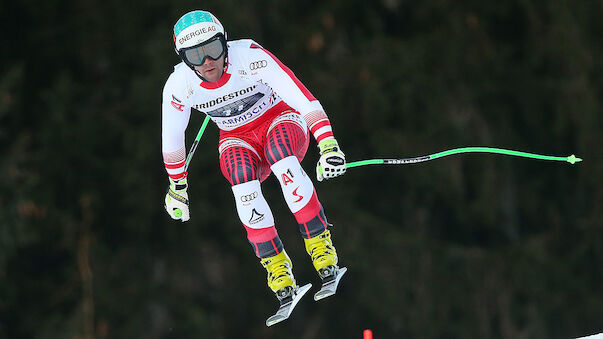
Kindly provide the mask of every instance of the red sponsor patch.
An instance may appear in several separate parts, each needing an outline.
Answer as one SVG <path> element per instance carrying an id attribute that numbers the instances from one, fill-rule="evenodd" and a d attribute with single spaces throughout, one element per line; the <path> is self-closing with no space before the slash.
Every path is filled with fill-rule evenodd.
<path id="1" fill-rule="evenodd" d="M 282 179 L 283 183 L 285 186 L 289 184 L 289 183 L 293 183 L 293 180 L 288 176 L 286 175 L 288 174 L 283 173 L 282 175 Z"/>
<path id="2" fill-rule="evenodd" d="M 295 188 L 293 192 L 291 193 L 295 196 L 299 198 L 295 201 L 293 202 L 298 202 L 302 200 L 303 198 L 303 196 L 299 195 L 297 192 L 297 191 L 299 187 Z"/>
<path id="3" fill-rule="evenodd" d="M 175 102 L 176 101 L 171 101 L 171 105 L 175 108 L 180 111 L 183 111 L 183 108 L 184 104 L 180 104 Z"/>

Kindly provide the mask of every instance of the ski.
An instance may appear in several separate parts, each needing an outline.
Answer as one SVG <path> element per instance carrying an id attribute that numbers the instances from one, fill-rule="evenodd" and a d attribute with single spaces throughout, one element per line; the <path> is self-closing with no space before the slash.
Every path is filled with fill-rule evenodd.
<path id="1" fill-rule="evenodd" d="M 337 290 L 340 281 L 343 276 L 347 271 L 347 267 L 343 267 L 336 270 L 334 277 L 326 278 L 323 282 L 320 290 L 314 294 L 314 300 L 317 301 L 335 294 Z"/>
<path id="2" fill-rule="evenodd" d="M 310 289 L 312 285 L 311 283 L 306 284 L 306 285 L 296 288 L 292 295 L 280 301 L 280 307 L 274 315 L 270 317 L 266 320 L 266 326 L 271 326 L 284 320 L 288 318 L 299 301 L 306 293 Z"/>

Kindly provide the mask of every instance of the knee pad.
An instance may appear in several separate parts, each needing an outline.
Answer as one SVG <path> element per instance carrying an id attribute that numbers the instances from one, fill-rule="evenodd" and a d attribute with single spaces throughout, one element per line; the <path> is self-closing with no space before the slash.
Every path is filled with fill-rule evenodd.
<path id="1" fill-rule="evenodd" d="M 280 182 L 284 197 L 292 213 L 296 213 L 309 203 L 314 193 L 314 187 L 310 179 L 301 166 L 298 160 L 295 156 L 291 156 L 272 164 L 271 169 Z"/>
<path id="2" fill-rule="evenodd" d="M 238 215 L 242 223 L 247 227 L 253 229 L 261 229 L 274 226 L 274 218 L 267 202 L 263 196 L 259 179 L 244 183 L 232 186 L 232 190 L 234 195 Z"/>

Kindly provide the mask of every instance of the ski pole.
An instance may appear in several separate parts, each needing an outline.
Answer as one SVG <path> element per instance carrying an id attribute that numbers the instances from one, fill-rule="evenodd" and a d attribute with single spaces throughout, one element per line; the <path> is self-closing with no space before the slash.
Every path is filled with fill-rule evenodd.
<path id="1" fill-rule="evenodd" d="M 387 159 L 373 159 L 351 162 L 346 164 L 346 168 L 350 168 L 368 165 L 399 165 L 419 163 L 451 155 L 463 153 L 490 153 L 507 155 L 520 157 L 554 161 L 560 161 L 567 162 L 571 164 L 582 161 L 582 159 L 577 157 L 573 154 L 567 157 L 551 156 L 504 149 L 487 147 L 464 147 L 443 151 L 429 155 L 409 158 Z"/>
<path id="2" fill-rule="evenodd" d="M 210 119 L 210 115 L 206 115 L 206 116 L 202 124 L 192 145 L 186 158 L 184 169 L 184 173 L 185 172 L 187 171 L 191 161 L 193 155 L 202 136 L 208 124 Z M 174 214 L 177 218 L 178 217 L 182 216 L 182 212 L 179 208 L 174 210 Z"/>
<path id="3" fill-rule="evenodd" d="M 190 149 L 186 159 L 185 164 L 184 171 L 186 172 L 190 164 L 190 162 L 198 144 L 208 124 L 210 119 L 210 115 L 206 115 L 206 116 Z"/>

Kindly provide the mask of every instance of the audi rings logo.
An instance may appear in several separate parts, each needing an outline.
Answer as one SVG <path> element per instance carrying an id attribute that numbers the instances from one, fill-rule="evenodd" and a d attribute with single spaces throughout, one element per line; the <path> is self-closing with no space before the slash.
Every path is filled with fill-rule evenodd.
<path id="1" fill-rule="evenodd" d="M 241 196 L 241 198 L 240 198 L 242 202 L 248 202 L 258 197 L 258 192 L 253 192 L 253 193 L 246 195 Z"/>
<path id="2" fill-rule="evenodd" d="M 265 60 L 261 60 L 259 61 L 251 62 L 249 66 L 250 70 L 256 70 L 262 68 L 267 67 L 267 61 Z"/>

